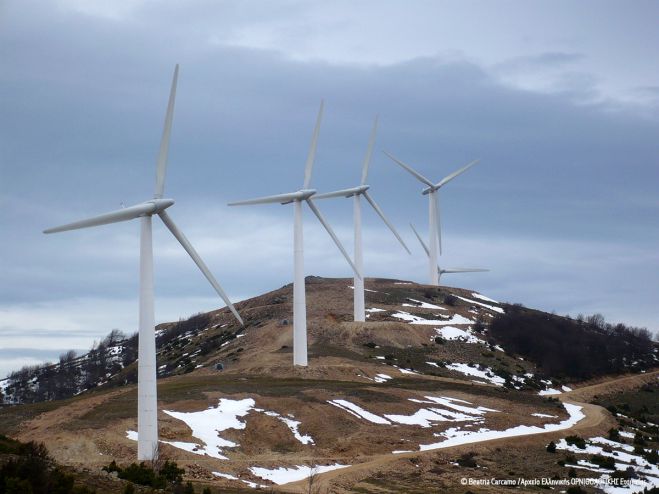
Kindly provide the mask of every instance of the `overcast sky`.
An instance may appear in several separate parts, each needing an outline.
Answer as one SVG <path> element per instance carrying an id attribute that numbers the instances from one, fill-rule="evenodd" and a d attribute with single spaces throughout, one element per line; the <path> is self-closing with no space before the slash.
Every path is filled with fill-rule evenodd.
<path id="1" fill-rule="evenodd" d="M 356 186 L 373 118 L 380 114 L 380 126 L 369 181 L 373 194 L 413 250 L 409 257 L 372 211 L 364 210 L 365 275 L 427 282 L 426 260 L 407 223 L 414 222 L 427 237 L 427 200 L 420 184 L 381 153 L 386 149 L 435 181 L 477 157 L 481 162 L 440 191 L 444 249 L 440 265 L 486 267 L 491 273 L 445 275 L 442 283 L 476 290 L 494 298 L 564 314 L 601 312 L 609 320 L 658 329 L 659 232 L 659 68 L 657 60 L 659 4 L 655 2 L 559 1 L 258 2 L 218 1 L 62 0 L 49 2 L 0 0 L 0 375 L 24 364 L 52 360 L 69 348 L 84 350 L 115 327 L 132 334 L 137 326 L 139 222 L 132 222 L 45 236 L 45 228 L 150 199 L 153 193 L 156 157 L 174 64 L 181 66 L 165 194 L 178 202 L 168 210 L 235 302 L 279 287 L 292 281 L 292 208 L 276 205 L 229 208 L 226 202 L 295 190 L 302 186 L 304 164 L 320 99 L 326 103 L 312 185 L 320 191 Z M 164 322 L 219 307 L 221 303 L 199 271 L 160 222 L 155 222 L 156 321 Z M 320 276 L 350 277 L 350 268 L 307 209 L 305 216 L 306 273 Z M 347 248 L 352 253 L 352 202 L 342 199 L 318 202 Z"/>

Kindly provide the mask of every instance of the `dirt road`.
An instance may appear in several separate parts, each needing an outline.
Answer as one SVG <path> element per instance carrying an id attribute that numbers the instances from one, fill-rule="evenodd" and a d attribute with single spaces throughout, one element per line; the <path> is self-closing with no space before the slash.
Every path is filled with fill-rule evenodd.
<path id="1" fill-rule="evenodd" d="M 659 370 L 646 373 L 599 381 L 576 388 L 571 391 L 557 396 L 562 402 L 576 405 L 581 407 L 585 417 L 571 427 L 558 431 L 552 431 L 513 437 L 476 441 L 467 445 L 454 446 L 441 449 L 446 450 L 460 450 L 478 443 L 486 443 L 494 446 L 519 445 L 520 441 L 544 444 L 551 440 L 558 439 L 572 433 L 579 433 L 585 435 L 595 435 L 603 433 L 617 424 L 608 411 L 601 407 L 593 404 L 577 401 L 584 398 L 589 399 L 598 394 L 604 394 L 637 388 L 659 377 Z M 330 487 L 333 481 L 340 479 L 345 483 L 355 483 L 362 479 L 367 477 L 378 471 L 385 470 L 389 464 L 403 459 L 436 453 L 436 450 L 416 451 L 409 453 L 380 455 L 369 458 L 365 461 L 351 466 L 317 475 L 314 479 L 314 484 L 322 491 L 334 492 Z M 279 487 L 279 492 L 303 493 L 308 491 L 309 484 L 307 479 L 289 483 Z"/>

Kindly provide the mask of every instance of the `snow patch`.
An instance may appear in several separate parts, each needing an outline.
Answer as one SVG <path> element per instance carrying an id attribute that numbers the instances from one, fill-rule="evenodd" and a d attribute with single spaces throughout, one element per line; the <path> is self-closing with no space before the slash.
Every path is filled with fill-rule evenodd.
<path id="1" fill-rule="evenodd" d="M 336 400 L 328 400 L 328 404 L 329 403 L 348 412 L 357 417 L 362 418 L 370 422 L 378 424 L 391 424 L 390 421 L 382 417 L 367 411 L 356 405 L 352 403 L 341 399 Z"/>
<path id="2" fill-rule="evenodd" d="M 472 297 L 489 302 L 499 304 L 499 302 L 497 301 L 480 294 L 475 292 L 472 292 L 471 295 Z"/>
<path id="3" fill-rule="evenodd" d="M 325 466 L 317 465 L 313 467 L 302 465 L 297 465 L 291 468 L 281 467 L 273 469 L 269 469 L 258 467 L 252 467 L 249 469 L 254 475 L 270 481 L 278 485 L 280 485 L 305 479 L 309 477 L 313 474 L 318 474 L 333 470 L 349 467 L 350 465 L 337 464 Z"/>
<path id="4" fill-rule="evenodd" d="M 492 369 L 487 367 L 483 369 L 463 363 L 452 363 L 446 365 L 446 368 L 459 372 L 465 375 L 476 377 L 487 381 L 498 386 L 503 386 L 505 382 L 505 379 L 493 373 Z"/>
<path id="5" fill-rule="evenodd" d="M 491 311 L 493 311 L 499 313 L 505 313 L 504 309 L 473 300 L 459 296 L 455 296 L 458 298 L 469 303 L 475 304 L 479 306 L 481 306 Z"/>
<path id="6" fill-rule="evenodd" d="M 463 330 L 452 326 L 446 326 L 442 328 L 436 328 L 435 330 L 438 335 L 447 340 L 453 340 L 462 341 L 468 343 L 476 343 L 487 344 L 484 340 L 480 339 L 475 336 L 471 332 L 467 330 Z"/>
<path id="7" fill-rule="evenodd" d="M 542 427 L 521 425 L 501 431 L 495 431 L 483 428 L 476 431 L 466 431 L 452 428 L 440 434 L 447 438 L 441 442 L 424 445 L 420 445 L 419 450 L 423 451 L 479 442 L 502 438 L 536 434 L 552 431 L 556 431 L 570 428 L 585 417 L 582 411 L 582 407 L 564 402 L 564 406 L 569 415 L 568 419 L 564 420 L 557 424 L 546 424 Z"/>
<path id="8" fill-rule="evenodd" d="M 464 325 L 473 324 L 473 321 L 457 314 L 448 319 L 426 319 L 419 316 L 416 316 L 404 311 L 400 311 L 392 314 L 392 317 L 404 320 L 412 324 L 435 325 L 451 325 L 449 324 Z"/>

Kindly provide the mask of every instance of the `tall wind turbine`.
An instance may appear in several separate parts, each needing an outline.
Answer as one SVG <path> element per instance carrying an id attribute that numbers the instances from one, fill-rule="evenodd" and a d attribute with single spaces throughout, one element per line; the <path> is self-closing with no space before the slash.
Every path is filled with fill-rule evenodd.
<path id="1" fill-rule="evenodd" d="M 443 269 L 438 265 L 436 266 L 438 277 L 438 282 L 441 278 L 441 275 L 447 273 L 458 273 L 481 272 L 488 272 L 490 269 L 474 268 L 451 268 Z M 428 256 L 430 256 L 430 252 L 427 246 L 411 222 L 410 225 L 417 238 Z"/>
<path id="2" fill-rule="evenodd" d="M 441 228 L 439 208 L 437 195 L 440 188 L 444 185 L 476 164 L 480 160 L 475 160 L 458 170 L 445 177 L 437 183 L 434 184 L 428 179 L 406 164 L 386 152 L 386 155 L 420 181 L 427 186 L 422 192 L 422 195 L 429 195 L 429 216 L 430 246 L 429 263 L 430 285 L 439 285 L 439 279 L 437 269 L 437 251 L 439 246 L 439 252 L 441 255 Z"/>
<path id="3" fill-rule="evenodd" d="M 153 270 L 152 229 L 152 216 L 157 214 L 186 251 L 240 323 L 244 324 L 240 316 L 221 287 L 183 233 L 179 229 L 165 210 L 174 204 L 175 200 L 163 198 L 169 143 L 171 131 L 178 74 L 178 65 L 176 65 L 173 78 L 157 163 L 155 192 L 153 198 L 139 204 L 54 228 L 44 230 L 46 234 L 97 226 L 140 218 L 141 227 L 140 236 L 140 284 L 139 317 L 138 382 L 138 460 L 151 460 L 157 458 L 158 444 L 157 399 Z"/>
<path id="4" fill-rule="evenodd" d="M 354 252 L 356 268 L 359 273 L 363 273 L 363 256 L 362 239 L 361 216 L 361 195 L 365 198 L 409 254 L 412 254 L 392 224 L 385 216 L 382 210 L 367 192 L 370 187 L 366 182 L 378 125 L 378 118 L 376 117 L 370 137 L 365 158 L 363 163 L 361 181 L 359 186 L 347 189 L 340 190 L 333 192 L 315 195 L 315 199 L 321 199 L 339 197 L 354 198 Z M 354 321 L 365 322 L 365 309 L 364 280 L 359 276 L 355 275 L 354 280 Z"/>
<path id="5" fill-rule="evenodd" d="M 303 188 L 294 192 L 230 203 L 229 206 L 273 203 L 288 204 L 293 203 L 294 207 L 294 272 L 293 329 L 294 365 L 306 367 L 308 363 L 307 352 L 306 297 L 305 290 L 303 242 L 302 203 L 306 203 L 318 219 L 352 268 L 357 277 L 362 277 L 360 273 L 332 229 L 311 199 L 317 191 L 309 188 L 323 111 L 323 104 L 322 100 L 316 122 L 306 163 Z"/>

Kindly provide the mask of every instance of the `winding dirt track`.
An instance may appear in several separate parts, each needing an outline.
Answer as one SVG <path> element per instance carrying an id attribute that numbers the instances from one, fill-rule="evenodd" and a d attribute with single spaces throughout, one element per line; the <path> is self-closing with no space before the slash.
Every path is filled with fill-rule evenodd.
<path id="1" fill-rule="evenodd" d="M 601 434 L 616 425 L 609 412 L 600 406 L 575 400 L 589 399 L 598 394 L 605 394 L 637 388 L 649 382 L 659 378 L 659 369 L 648 373 L 627 376 L 601 381 L 583 386 L 557 396 L 563 403 L 568 403 L 580 406 L 585 417 L 573 426 L 559 431 L 552 431 L 513 437 L 487 440 L 470 443 L 466 446 L 482 443 L 498 446 L 517 444 L 522 440 L 526 442 L 531 442 L 544 444 L 549 440 L 557 439 L 575 432 L 580 432 L 586 434 Z M 338 479 L 357 482 L 377 471 L 385 469 L 388 464 L 403 459 L 436 453 L 436 450 L 416 451 L 410 453 L 378 455 L 370 458 L 363 462 L 341 469 L 330 471 L 316 476 L 313 483 L 322 490 L 333 491 L 329 488 L 333 480 Z M 309 487 L 308 479 L 304 479 L 279 486 L 278 492 L 302 493 L 307 492 Z M 443 448 L 443 450 L 458 450 L 465 445 Z"/>

